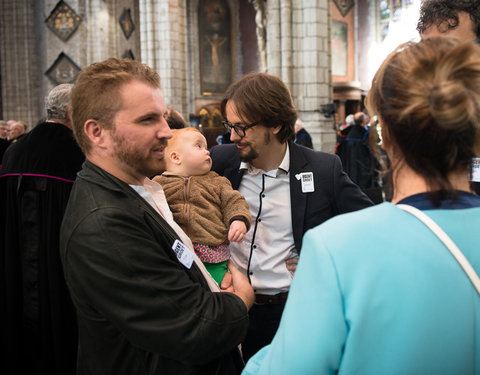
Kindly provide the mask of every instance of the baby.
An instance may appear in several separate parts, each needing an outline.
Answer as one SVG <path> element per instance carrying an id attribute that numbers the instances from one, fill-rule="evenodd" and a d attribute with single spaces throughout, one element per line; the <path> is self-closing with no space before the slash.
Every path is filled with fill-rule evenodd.
<path id="1" fill-rule="evenodd" d="M 227 264 L 230 254 L 228 247 L 230 241 L 237 242 L 243 241 L 251 223 L 251 217 L 248 204 L 244 198 L 238 191 L 234 190 L 227 179 L 210 170 L 212 163 L 205 138 L 196 128 L 188 128 L 172 130 L 173 136 L 169 141 L 165 150 L 166 170 L 161 176 L 156 176 L 154 180 L 162 185 L 169 205 L 176 222 L 191 239 L 196 253 L 216 282 L 220 284 L 227 270 Z"/>

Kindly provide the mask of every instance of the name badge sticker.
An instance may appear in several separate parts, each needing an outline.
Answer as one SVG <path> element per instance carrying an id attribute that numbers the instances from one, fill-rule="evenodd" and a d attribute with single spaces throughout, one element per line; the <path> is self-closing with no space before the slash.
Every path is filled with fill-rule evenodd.
<path id="1" fill-rule="evenodd" d="M 314 182 L 313 173 L 311 172 L 305 172 L 296 175 L 297 180 L 301 180 L 302 191 L 303 193 L 314 192 Z"/>
<path id="2" fill-rule="evenodd" d="M 178 260 L 187 268 L 190 269 L 192 264 L 194 260 L 194 255 L 183 243 L 176 239 L 172 246 L 172 249 L 176 255 Z"/>
<path id="3" fill-rule="evenodd" d="M 472 172 L 471 181 L 476 182 L 480 182 L 480 158 L 476 157 L 477 158 L 473 158 L 472 163 Z"/>

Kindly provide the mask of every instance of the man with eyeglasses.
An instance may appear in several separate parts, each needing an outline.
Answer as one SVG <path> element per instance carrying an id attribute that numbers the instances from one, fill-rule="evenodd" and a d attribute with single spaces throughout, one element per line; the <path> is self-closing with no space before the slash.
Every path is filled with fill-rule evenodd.
<path id="1" fill-rule="evenodd" d="M 318 225 L 336 215 L 361 209 L 373 204 L 342 170 L 341 162 L 337 156 L 315 151 L 293 143 L 295 136 L 294 126 L 297 115 L 290 92 L 284 83 L 277 77 L 263 73 L 252 73 L 243 77 L 228 88 L 221 103 L 221 112 L 225 119 L 224 125 L 231 133 L 232 144 L 215 146 L 211 151 L 213 170 L 229 179 L 233 187 L 242 193 L 249 204 L 252 217 L 252 225 L 242 244 L 230 244 L 232 258 L 242 272 L 248 276 L 255 292 L 255 304 L 249 312 L 250 325 L 247 337 L 242 346 L 245 361 L 262 347 L 270 343 L 277 329 L 287 297 L 305 231 Z"/>

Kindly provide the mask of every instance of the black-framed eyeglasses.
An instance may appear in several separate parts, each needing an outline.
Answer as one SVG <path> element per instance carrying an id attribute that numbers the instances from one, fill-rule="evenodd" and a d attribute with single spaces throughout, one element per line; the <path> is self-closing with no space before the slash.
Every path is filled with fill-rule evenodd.
<path id="1" fill-rule="evenodd" d="M 227 131 L 231 132 L 232 127 L 233 128 L 238 136 L 243 138 L 246 134 L 246 130 L 255 126 L 259 124 L 259 122 L 254 122 L 246 126 L 242 126 L 238 124 L 232 124 L 231 122 L 227 121 L 223 121 L 222 123 Z"/>

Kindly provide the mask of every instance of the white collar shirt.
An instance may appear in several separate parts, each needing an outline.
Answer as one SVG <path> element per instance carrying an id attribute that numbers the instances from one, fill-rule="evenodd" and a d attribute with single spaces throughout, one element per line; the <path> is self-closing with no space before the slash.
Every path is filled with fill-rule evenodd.
<path id="1" fill-rule="evenodd" d="M 248 276 L 254 289 L 255 293 L 271 295 L 288 291 L 293 277 L 291 273 L 287 270 L 285 260 L 291 256 L 291 250 L 295 247 L 292 228 L 289 171 L 290 167 L 289 149 L 288 144 L 283 160 L 278 168 L 267 172 L 256 168 L 247 163 L 241 163 L 240 169 L 246 169 L 239 187 L 240 192 L 248 202 L 252 219 L 252 225 L 243 243 L 230 243 L 232 259 L 242 272 Z"/>

